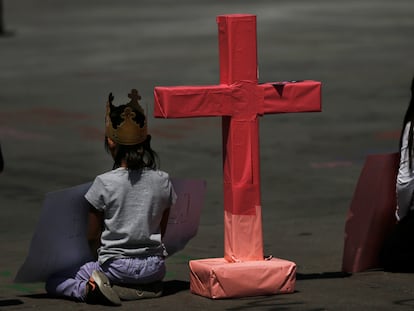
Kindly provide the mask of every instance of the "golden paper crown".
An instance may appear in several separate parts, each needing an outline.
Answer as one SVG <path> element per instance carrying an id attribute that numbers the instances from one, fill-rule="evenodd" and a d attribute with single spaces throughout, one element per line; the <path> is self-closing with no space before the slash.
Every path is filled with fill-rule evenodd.
<path id="1" fill-rule="evenodd" d="M 106 136 L 110 138 L 117 143 L 123 145 L 135 145 L 144 142 L 147 138 L 147 121 L 144 110 L 143 110 L 138 101 L 141 97 L 136 89 L 132 89 L 131 92 L 128 96 L 131 100 L 125 106 L 124 110 L 120 112 L 120 116 L 123 120 L 115 129 L 111 120 L 111 114 L 116 113 L 115 110 L 119 107 L 115 107 L 112 103 L 114 96 L 110 92 L 106 108 L 106 116 L 105 120 L 106 126 Z"/>

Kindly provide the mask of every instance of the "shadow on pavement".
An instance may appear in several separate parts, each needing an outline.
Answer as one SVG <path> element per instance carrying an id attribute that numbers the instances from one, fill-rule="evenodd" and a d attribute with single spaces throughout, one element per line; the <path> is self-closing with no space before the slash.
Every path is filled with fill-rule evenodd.
<path id="1" fill-rule="evenodd" d="M 173 295 L 179 292 L 184 291 L 188 291 L 190 287 L 190 283 L 187 281 L 173 280 L 169 280 L 171 281 L 164 281 L 163 290 L 163 296 L 166 296 Z M 46 293 L 41 293 L 43 294 L 32 294 L 21 296 L 23 297 L 35 299 L 49 299 L 52 297 Z M 4 306 L 2 301 L 0 299 L 0 306 Z"/>
<path id="2" fill-rule="evenodd" d="M 395 305 L 411 307 L 414 307 L 414 299 L 403 299 L 405 300 L 400 300 L 392 302 L 395 304 Z"/>
<path id="3" fill-rule="evenodd" d="M 323 279 L 342 278 L 349 277 L 353 274 L 349 273 L 340 271 L 338 272 L 331 272 L 315 273 L 311 273 L 307 274 L 297 273 L 296 275 L 296 279 L 299 280 L 319 279 Z"/>
<path id="4" fill-rule="evenodd" d="M 12 306 L 24 304 L 23 303 L 21 300 L 17 299 L 7 299 L 5 300 L 0 300 L 0 307 Z"/>
<path id="5" fill-rule="evenodd" d="M 181 291 L 185 291 L 189 290 L 190 286 L 190 283 L 187 281 L 173 280 L 169 280 L 171 281 L 165 281 L 164 284 L 163 292 L 163 296 L 166 296 L 173 295 Z"/>

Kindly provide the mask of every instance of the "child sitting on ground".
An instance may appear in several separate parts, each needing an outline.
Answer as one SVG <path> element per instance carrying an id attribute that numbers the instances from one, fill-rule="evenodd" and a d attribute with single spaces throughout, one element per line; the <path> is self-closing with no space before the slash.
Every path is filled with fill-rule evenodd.
<path id="1" fill-rule="evenodd" d="M 114 97 L 110 93 L 106 109 L 105 146 L 114 159 L 113 170 L 97 176 L 84 198 L 90 203 L 89 222 L 89 236 L 92 242 L 98 241 L 98 260 L 54 275 L 46 283 L 46 289 L 49 294 L 68 297 L 89 303 L 120 305 L 122 300 L 128 300 L 160 296 L 162 291 L 161 283 L 166 271 L 165 263 L 166 251 L 162 241 L 168 219 L 169 210 L 177 199 L 168 174 L 158 169 L 158 156 L 150 146 L 151 136 L 147 134 L 147 120 L 145 114 L 138 101 L 141 97 L 134 88 L 129 95 L 131 102 L 117 107 L 112 104 Z"/>

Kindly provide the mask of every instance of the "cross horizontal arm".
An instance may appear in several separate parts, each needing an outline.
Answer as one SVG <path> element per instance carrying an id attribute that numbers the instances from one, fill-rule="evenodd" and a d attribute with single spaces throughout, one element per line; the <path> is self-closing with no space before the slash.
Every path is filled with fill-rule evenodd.
<path id="1" fill-rule="evenodd" d="M 154 87 L 154 116 L 160 118 L 181 118 L 200 117 L 248 115 L 253 116 L 267 114 L 321 111 L 321 83 L 316 81 L 307 80 L 298 82 L 276 82 L 261 84 L 257 85 L 251 81 L 238 81 L 230 85 L 224 84 L 205 86 L 190 86 Z"/>
<path id="2" fill-rule="evenodd" d="M 317 112 L 321 111 L 321 83 L 316 81 L 308 80 L 293 82 L 273 82 L 258 85 L 264 90 L 264 101 L 263 106 L 264 114 L 288 113 L 297 112 Z"/>
<path id="3" fill-rule="evenodd" d="M 221 84 L 222 85 L 202 86 L 187 86 L 165 87 L 154 87 L 154 100 L 155 104 L 154 111 L 154 116 L 160 118 L 177 118 L 218 116 L 231 115 L 231 103 L 232 89 L 229 85 Z"/>

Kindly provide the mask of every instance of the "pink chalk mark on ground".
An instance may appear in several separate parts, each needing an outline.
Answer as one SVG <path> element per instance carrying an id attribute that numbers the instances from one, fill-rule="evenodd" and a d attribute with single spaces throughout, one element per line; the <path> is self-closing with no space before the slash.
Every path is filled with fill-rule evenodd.
<path id="1" fill-rule="evenodd" d="M 36 107 L 38 108 L 33 108 L 26 111 L 28 114 L 36 117 L 40 119 L 43 119 L 49 121 L 61 122 L 67 120 L 85 120 L 90 119 L 89 115 L 83 113 L 66 111 L 65 110 L 47 107 Z"/>
<path id="2" fill-rule="evenodd" d="M 89 126 L 83 126 L 79 127 L 79 132 L 82 138 L 84 138 L 88 140 L 93 140 L 104 141 L 105 134 L 103 130 L 95 127 Z"/>
<path id="3" fill-rule="evenodd" d="M 16 139 L 29 139 L 42 140 L 49 139 L 52 137 L 43 135 L 20 130 L 11 127 L 19 120 L 20 123 L 49 125 L 51 128 L 68 124 L 73 124 L 78 132 L 82 139 L 91 140 L 103 141 L 104 137 L 104 124 L 102 124 L 102 129 L 86 125 L 82 125 L 82 121 L 88 121 L 92 119 L 92 116 L 84 113 L 73 112 L 51 107 L 42 106 L 27 109 L 4 111 L 0 111 L 0 125 L 10 125 L 10 127 L 4 127 L 0 128 L 0 136 L 4 137 L 8 137 Z M 154 127 L 150 127 L 149 131 L 151 136 L 167 139 L 181 140 L 190 135 L 194 135 L 198 131 L 202 131 L 211 127 L 214 122 L 208 118 L 201 118 L 196 120 L 192 119 L 185 119 L 180 122 Z M 81 123 L 76 124 L 77 120 Z"/>
<path id="4" fill-rule="evenodd" d="M 51 136 L 42 134 L 39 134 L 32 132 L 20 130 L 8 127 L 0 127 L 0 137 L 2 138 L 6 138 L 22 140 L 33 140 L 40 141 L 51 140 L 52 138 Z"/>
<path id="5" fill-rule="evenodd" d="M 83 113 L 66 111 L 62 109 L 53 108 L 49 107 L 36 107 L 34 108 L 26 109 L 10 111 L 6 111 L 0 112 L 0 120 L 1 124 L 9 124 L 18 120 L 20 122 L 37 123 L 42 122 L 40 123 L 54 124 L 58 123 L 60 124 L 70 122 L 74 120 L 78 120 L 80 121 L 87 120 L 91 118 L 88 114 Z"/>
<path id="6" fill-rule="evenodd" d="M 329 169 L 341 167 L 349 167 L 353 165 L 354 164 L 350 161 L 329 161 L 327 162 L 311 162 L 310 165 L 313 168 L 321 169 L 322 168 L 329 168 Z"/>
<path id="7" fill-rule="evenodd" d="M 392 130 L 388 131 L 382 131 L 375 134 L 375 139 L 380 140 L 399 140 L 400 136 L 400 130 Z"/>

